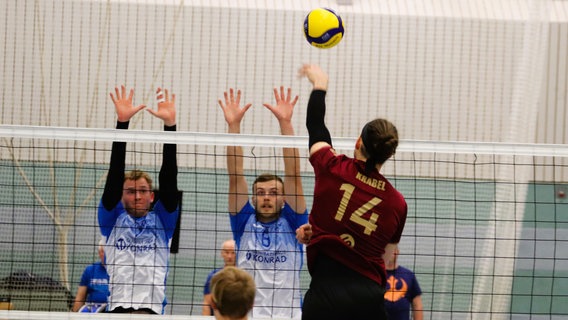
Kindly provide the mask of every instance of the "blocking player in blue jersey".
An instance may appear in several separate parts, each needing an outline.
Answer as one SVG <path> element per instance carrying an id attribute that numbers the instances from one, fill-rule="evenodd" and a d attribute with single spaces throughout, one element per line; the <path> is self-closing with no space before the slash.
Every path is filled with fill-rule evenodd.
<path id="1" fill-rule="evenodd" d="M 231 226 L 237 247 L 237 266 L 249 272 L 253 277 L 257 287 L 257 292 L 251 316 L 255 318 L 272 317 L 299 318 L 301 313 L 300 271 L 303 263 L 303 247 L 296 238 L 295 231 L 298 227 L 306 223 L 308 218 L 300 174 L 299 152 L 297 148 L 283 148 L 284 171 L 284 180 L 273 174 L 262 174 L 255 179 L 252 188 L 252 197 L 249 199 L 247 182 L 244 175 L 242 146 L 228 146 L 226 151 L 229 180 L 229 209 Z M 292 97 L 291 89 L 274 88 L 276 105 L 265 103 L 264 106 L 272 112 L 279 122 L 281 135 L 294 135 L 291 119 L 298 97 Z M 219 102 L 228 126 L 228 133 L 241 133 L 241 121 L 252 104 L 240 105 L 241 92 L 230 89 Z"/>
<path id="2" fill-rule="evenodd" d="M 112 147 L 110 166 L 103 194 L 98 210 L 98 217 L 101 233 L 106 238 L 105 251 L 105 261 L 109 275 L 109 285 L 110 293 L 107 311 L 118 313 L 138 313 L 163 314 L 166 303 L 166 280 L 168 272 L 170 249 L 171 242 L 179 215 L 177 177 L 176 144 L 163 144 L 163 160 L 159 175 L 159 200 L 152 206 L 155 196 L 151 177 L 145 171 L 133 170 L 125 174 L 126 143 L 114 141 Z M 132 103 L 134 90 L 126 91 L 126 87 L 115 88 L 116 96 L 111 93 L 111 98 L 115 106 L 117 117 L 117 129 L 127 129 L 131 118 L 146 106 L 141 105 L 134 107 Z M 175 95 L 170 95 L 168 90 L 157 89 L 157 110 L 145 109 L 150 113 L 163 121 L 165 131 L 176 131 Z"/>

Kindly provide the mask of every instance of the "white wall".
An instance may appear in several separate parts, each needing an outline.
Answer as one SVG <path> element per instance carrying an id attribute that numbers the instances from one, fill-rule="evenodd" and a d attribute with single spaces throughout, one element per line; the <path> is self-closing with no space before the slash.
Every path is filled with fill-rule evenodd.
<path id="1" fill-rule="evenodd" d="M 308 80 L 296 78 L 296 70 L 305 62 L 319 63 L 330 75 L 327 122 L 333 137 L 356 137 L 364 123 L 374 117 L 387 117 L 396 124 L 403 140 L 534 142 L 564 144 L 568 138 L 566 127 L 568 103 L 568 5 L 566 1 L 364 1 L 353 1 L 351 6 L 339 5 L 334 1 L 149 1 L 54 1 L 8 0 L 0 3 L 3 15 L 0 32 L 0 123 L 78 127 L 112 128 L 115 122 L 114 109 L 108 95 L 119 84 L 136 88 L 135 103 L 152 106 L 156 86 L 169 87 L 177 96 L 179 130 L 222 133 L 227 129 L 217 101 L 229 87 L 242 88 L 245 101 L 255 105 L 244 120 L 243 133 L 271 135 L 279 134 L 274 117 L 261 105 L 273 101 L 272 87 L 289 85 L 300 97 L 295 115 L 296 134 L 305 135 L 305 108 L 310 90 Z M 345 22 L 346 36 L 338 46 L 325 50 L 309 47 L 303 36 L 303 20 L 309 9 L 319 6 L 336 8 Z M 133 120 L 132 129 L 161 130 L 161 123 L 144 113 Z"/>

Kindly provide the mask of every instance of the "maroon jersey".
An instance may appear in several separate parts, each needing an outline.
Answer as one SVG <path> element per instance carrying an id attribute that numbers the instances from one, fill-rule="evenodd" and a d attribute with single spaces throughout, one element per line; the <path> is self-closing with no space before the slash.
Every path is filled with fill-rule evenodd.
<path id="1" fill-rule="evenodd" d="M 324 147 L 309 157 L 315 173 L 315 182 L 313 206 L 309 216 L 309 221 L 313 229 L 313 234 L 307 250 L 308 270 L 312 270 L 318 254 L 324 254 L 384 286 L 386 275 L 385 266 L 382 257 L 386 244 L 399 242 L 405 224 L 407 212 L 407 204 L 402 194 L 395 189 L 386 178 L 376 171 L 365 175 L 365 162 L 342 155 L 336 155 L 331 151 L 331 147 Z"/>

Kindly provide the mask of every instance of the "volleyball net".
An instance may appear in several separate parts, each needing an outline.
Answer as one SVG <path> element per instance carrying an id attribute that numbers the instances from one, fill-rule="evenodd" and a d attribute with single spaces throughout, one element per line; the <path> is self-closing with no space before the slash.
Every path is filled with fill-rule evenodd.
<path id="1" fill-rule="evenodd" d="M 402 141 L 394 159 L 388 161 L 383 172 L 406 197 L 410 212 L 401 244 L 400 263 L 414 270 L 422 287 L 425 319 L 560 318 L 568 314 L 568 306 L 564 303 L 568 289 L 568 233 L 566 152 L 568 109 L 568 2 L 555 0 L 454 0 L 406 2 L 396 1 L 272 1 L 94 0 L 0 1 L 0 217 L 0 298 L 8 297 L 16 310 L 63 312 L 69 308 L 84 266 L 98 260 L 99 227 L 95 214 L 106 176 L 112 140 L 127 141 L 127 168 L 141 168 L 157 178 L 163 143 L 178 143 L 179 184 L 183 195 L 178 251 L 172 256 L 167 288 L 167 315 L 199 315 L 201 310 L 203 284 L 209 271 L 223 264 L 218 252 L 223 241 L 232 238 L 227 210 L 228 179 L 225 156 L 226 145 L 244 145 L 246 177 L 249 183 L 261 172 L 283 173 L 281 147 L 295 146 L 301 149 L 301 173 L 309 209 L 315 177 L 307 158 L 306 104 L 311 90 L 308 80 L 296 78 L 296 70 L 304 63 L 318 63 L 329 75 L 326 121 L 338 150 L 350 155 L 361 126 L 374 117 L 385 117 L 397 125 Z M 134 104 L 155 108 L 155 89 L 161 86 L 176 94 L 178 133 L 161 132 L 163 123 L 145 113 L 134 116 L 129 130 L 113 131 L 116 119 L 109 93 L 122 84 L 135 89 Z M 337 10 L 345 24 L 345 35 L 340 44 L 329 50 L 314 49 L 304 39 L 302 26 L 310 9 L 323 6 Z M 300 96 L 293 118 L 296 137 L 280 137 L 277 120 L 261 104 L 274 102 L 273 87 L 289 87 Z M 254 104 L 242 121 L 242 135 L 229 135 L 217 101 L 230 87 L 243 90 L 242 102 Z M 310 278 L 304 266 L 300 290 L 305 291 Z"/>
<path id="2" fill-rule="evenodd" d="M 435 319 L 453 318 L 461 314 L 481 317 L 517 314 L 564 314 L 567 277 L 565 252 L 568 245 L 566 210 L 566 165 L 568 146 L 556 146 L 492 143 L 447 143 L 403 140 L 395 157 L 387 162 L 383 172 L 406 197 L 409 207 L 408 219 L 401 245 L 401 264 L 415 270 L 422 289 L 426 314 Z M 1 126 L 0 130 L 2 155 L 1 178 L 2 256 L 0 269 L 6 276 L 17 275 L 23 271 L 56 279 L 73 294 L 85 266 L 97 260 L 96 249 L 100 235 L 96 212 L 108 166 L 109 152 L 112 140 L 128 141 L 127 169 L 141 168 L 156 176 L 161 162 L 161 142 L 178 143 L 179 189 L 183 191 L 182 215 L 178 251 L 172 257 L 168 282 L 168 314 L 196 315 L 201 313 L 203 283 L 208 273 L 223 263 L 219 253 L 221 243 L 232 237 L 227 210 L 228 177 L 225 166 L 225 145 L 243 144 L 247 178 L 250 182 L 262 172 L 282 174 L 281 144 L 302 149 L 302 176 L 309 208 L 312 200 L 313 180 L 306 154 L 307 137 L 279 137 L 182 132 L 174 133 L 129 130 L 127 134 L 113 130 L 76 129 L 15 126 Z M 68 297 L 42 288 L 32 293 L 5 285 L 2 294 L 12 298 L 12 303 L 19 309 L 63 311 Z M 351 153 L 354 139 L 337 139 L 333 142 L 340 152 Z M 303 269 L 301 290 L 306 290 L 310 275 Z"/>

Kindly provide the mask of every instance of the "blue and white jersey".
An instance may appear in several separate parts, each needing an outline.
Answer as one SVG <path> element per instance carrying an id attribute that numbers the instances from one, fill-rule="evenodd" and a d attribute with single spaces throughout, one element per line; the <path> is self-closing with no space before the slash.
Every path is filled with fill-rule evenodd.
<path id="1" fill-rule="evenodd" d="M 268 223 L 264 223 L 257 221 L 254 208 L 249 201 L 237 215 L 231 215 L 231 225 L 237 249 L 237 266 L 249 272 L 254 278 L 257 288 L 256 296 L 251 316 L 255 318 L 273 317 L 300 318 L 302 299 L 300 288 L 300 273 L 303 263 L 303 246 L 296 240 L 295 231 L 299 226 L 307 223 L 308 217 L 307 211 L 301 214 L 296 214 L 287 203 L 282 210 L 278 220 Z"/>
<path id="2" fill-rule="evenodd" d="M 179 214 L 179 207 L 173 213 L 168 213 L 159 200 L 150 212 L 145 217 L 135 218 L 127 213 L 121 201 L 112 211 L 107 211 L 101 202 L 98 213 L 99 223 L 102 235 L 106 237 L 105 254 L 105 263 L 109 277 L 109 284 L 110 294 L 108 304 L 109 311 L 118 307 L 139 309 L 148 308 L 159 314 L 163 314 L 164 307 L 166 303 L 165 287 L 168 270 L 171 239 L 174 232 Z"/>

